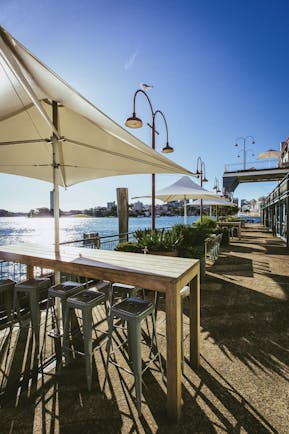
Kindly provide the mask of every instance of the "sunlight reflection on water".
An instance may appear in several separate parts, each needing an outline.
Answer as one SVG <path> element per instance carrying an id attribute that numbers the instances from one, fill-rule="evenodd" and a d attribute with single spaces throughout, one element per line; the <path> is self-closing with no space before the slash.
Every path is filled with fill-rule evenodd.
<path id="1" fill-rule="evenodd" d="M 14 244 L 22 242 L 40 243 L 45 245 L 52 244 L 54 239 L 54 223 L 53 218 L 47 218 L 9 217 L 0 218 L 0 245 L 10 244 Z M 60 241 L 63 242 L 82 239 L 83 233 L 98 232 L 101 236 L 110 235 L 114 235 L 118 233 L 118 218 L 85 218 L 65 217 L 60 219 Z M 150 217 L 145 218 L 129 218 L 129 233 L 137 229 L 151 227 L 151 221 Z M 169 227 L 178 223 L 183 223 L 183 217 L 176 217 L 160 217 L 156 219 L 156 227 Z M 197 218 L 189 216 L 188 221 L 189 224 Z"/>

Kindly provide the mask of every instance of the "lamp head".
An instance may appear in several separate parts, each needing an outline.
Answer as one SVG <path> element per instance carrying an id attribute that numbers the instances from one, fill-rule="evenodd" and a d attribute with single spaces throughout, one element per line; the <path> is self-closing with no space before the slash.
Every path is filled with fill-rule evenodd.
<path id="1" fill-rule="evenodd" d="M 218 187 L 216 190 L 217 193 L 220 193 L 221 191 Z"/>
<path id="2" fill-rule="evenodd" d="M 135 113 L 134 114 L 133 112 L 132 117 L 127 118 L 126 122 L 125 120 L 125 125 L 129 128 L 135 129 L 140 128 L 143 126 L 143 123 L 141 119 L 137 117 Z"/>
<path id="3" fill-rule="evenodd" d="M 170 153 L 174 152 L 174 149 L 170 146 L 168 142 L 167 142 L 165 147 L 162 149 L 162 153 Z"/>
<path id="4" fill-rule="evenodd" d="M 204 182 L 208 182 L 208 180 L 205 175 L 202 181 Z"/>

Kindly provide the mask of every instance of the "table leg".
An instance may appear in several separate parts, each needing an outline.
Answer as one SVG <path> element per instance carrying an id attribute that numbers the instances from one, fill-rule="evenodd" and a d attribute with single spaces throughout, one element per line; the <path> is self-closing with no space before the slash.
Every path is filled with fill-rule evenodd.
<path id="1" fill-rule="evenodd" d="M 34 278 L 34 267 L 31 265 L 27 265 L 27 279 L 31 279 Z"/>
<path id="2" fill-rule="evenodd" d="M 166 325 L 167 347 L 167 405 L 168 417 L 173 421 L 180 419 L 181 413 L 182 400 L 181 397 L 182 393 L 181 386 L 182 388 L 181 379 L 181 322 L 180 299 L 180 292 L 174 289 L 168 291 L 166 294 Z"/>
<path id="3" fill-rule="evenodd" d="M 198 368 L 200 364 L 200 274 L 198 273 L 195 277 L 190 283 L 190 356 L 191 366 L 194 368 Z"/>

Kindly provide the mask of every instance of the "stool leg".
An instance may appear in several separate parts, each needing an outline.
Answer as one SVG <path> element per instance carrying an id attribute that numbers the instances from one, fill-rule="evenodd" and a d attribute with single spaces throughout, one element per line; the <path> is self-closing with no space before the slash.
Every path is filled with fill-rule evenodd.
<path id="1" fill-rule="evenodd" d="M 108 372 L 108 367 L 110 355 L 110 351 L 112 338 L 113 327 L 113 323 L 114 317 L 112 313 L 111 314 L 108 321 L 109 322 L 108 335 L 108 339 L 106 347 L 107 355 L 105 366 L 105 376 L 104 383 L 102 389 L 103 390 L 104 390 L 107 378 Z"/>
<path id="2" fill-rule="evenodd" d="M 46 310 L 45 319 L 44 328 L 44 332 L 42 344 L 40 354 L 41 362 L 43 359 L 43 353 L 46 341 L 47 325 L 48 321 L 49 309 L 51 301 L 51 297 L 48 297 L 47 301 Z"/>
<path id="3" fill-rule="evenodd" d="M 17 320 L 20 322 L 19 304 L 18 296 L 18 293 L 15 289 L 13 300 L 12 312 L 13 318 L 14 320 L 14 315 L 16 312 Z M 15 321 L 12 321 L 12 325 L 13 327 L 13 322 Z"/>
<path id="4" fill-rule="evenodd" d="M 7 315 L 7 318 L 10 323 L 12 319 L 11 311 L 12 307 L 12 299 L 10 291 L 6 291 L 5 296 L 4 294 L 5 300 L 5 307 Z"/>
<path id="5" fill-rule="evenodd" d="M 109 309 L 111 309 L 113 302 L 113 288 L 111 283 L 109 286 L 108 295 Z"/>
<path id="6" fill-rule="evenodd" d="M 35 338 L 35 344 L 37 348 L 39 348 L 39 344 L 40 324 L 40 316 L 39 299 L 38 295 L 36 291 L 31 291 L 30 296 L 30 303 L 31 317 L 33 333 Z"/>
<path id="7" fill-rule="evenodd" d="M 56 326 L 59 330 L 59 332 L 62 324 L 62 329 L 64 330 L 65 313 L 66 313 L 67 306 L 67 302 L 65 298 L 62 298 L 61 301 L 61 321 L 60 323 L 60 319 L 55 316 L 56 324 Z"/>
<path id="8" fill-rule="evenodd" d="M 128 325 L 129 331 L 131 337 L 131 341 L 135 343 L 134 344 L 131 350 L 132 354 L 133 370 L 135 380 L 136 400 L 136 404 L 139 416 L 141 416 L 141 407 L 142 385 L 142 372 L 141 349 L 141 326 L 140 321 L 129 321 Z"/>
<path id="9" fill-rule="evenodd" d="M 69 336 L 70 316 L 70 310 L 68 306 L 66 304 L 66 308 L 64 314 L 64 319 L 63 342 L 63 353 L 65 361 L 65 364 L 68 364 L 69 360 Z"/>
<path id="10" fill-rule="evenodd" d="M 162 379 L 164 382 L 164 374 L 162 365 L 161 356 L 158 345 L 156 329 L 156 324 L 154 311 L 151 316 L 152 318 L 152 329 L 153 327 L 152 336 L 152 346 L 153 344 L 153 339 L 155 339 L 155 342 L 157 354 L 159 362 L 160 372 L 161 370 Z"/>
<path id="11" fill-rule="evenodd" d="M 85 360 L 86 374 L 88 391 L 91 391 L 92 379 L 92 310 L 93 309 L 89 308 L 87 309 L 83 309 L 82 313 L 83 317 L 83 334 L 84 346 Z"/>
<path id="12" fill-rule="evenodd" d="M 154 296 L 154 312 L 155 320 L 157 320 L 157 316 L 159 304 L 160 293 L 157 291 L 155 291 Z"/>

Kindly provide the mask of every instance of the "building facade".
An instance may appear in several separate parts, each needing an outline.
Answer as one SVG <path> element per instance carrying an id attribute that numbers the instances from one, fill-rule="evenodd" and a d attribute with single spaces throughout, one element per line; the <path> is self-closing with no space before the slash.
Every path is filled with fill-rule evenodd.
<path id="1" fill-rule="evenodd" d="M 264 226 L 271 230 L 273 234 L 280 237 L 287 243 L 287 247 L 289 248 L 289 172 L 269 195 L 268 195 L 264 201 L 262 210 L 262 214 L 263 222 Z"/>

